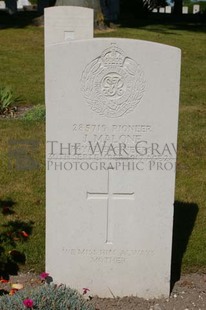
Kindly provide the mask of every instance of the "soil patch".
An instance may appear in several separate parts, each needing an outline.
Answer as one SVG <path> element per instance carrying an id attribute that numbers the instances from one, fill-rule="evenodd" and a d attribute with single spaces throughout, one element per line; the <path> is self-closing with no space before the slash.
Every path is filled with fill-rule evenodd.
<path id="1" fill-rule="evenodd" d="M 92 300 L 92 302 L 98 310 L 116 310 L 114 309 L 123 310 L 181 310 L 194 310 L 192 309 L 205 310 L 206 308 L 206 274 L 189 274 L 181 277 L 180 281 L 176 282 L 176 283 L 170 296 L 170 298 L 155 299 L 151 300 L 146 300 L 141 298 L 133 297 L 116 298 L 106 299 L 101 299 L 95 296 Z"/>
<path id="2" fill-rule="evenodd" d="M 2 114 L 0 114 L 0 120 L 3 119 L 16 119 L 20 118 L 27 112 L 32 109 L 32 106 L 19 106 L 17 107 L 16 107 L 12 109 L 8 113 Z"/>

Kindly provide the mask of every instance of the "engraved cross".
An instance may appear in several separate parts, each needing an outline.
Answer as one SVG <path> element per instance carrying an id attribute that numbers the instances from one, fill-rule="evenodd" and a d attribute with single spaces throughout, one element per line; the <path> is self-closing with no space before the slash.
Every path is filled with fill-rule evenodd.
<path id="1" fill-rule="evenodd" d="M 134 192 L 123 192 L 119 193 L 115 192 L 112 192 L 110 186 L 110 174 L 109 170 L 111 170 L 112 169 L 108 169 L 107 186 L 107 191 L 105 192 L 99 193 L 101 192 L 87 192 L 87 198 L 88 200 L 93 199 L 104 199 L 107 201 L 106 216 L 106 243 L 108 244 L 112 244 L 111 227 L 111 218 L 110 211 L 111 213 L 110 207 L 111 209 L 112 200 L 120 199 L 133 200 L 134 200 L 135 194 L 134 196 Z"/>

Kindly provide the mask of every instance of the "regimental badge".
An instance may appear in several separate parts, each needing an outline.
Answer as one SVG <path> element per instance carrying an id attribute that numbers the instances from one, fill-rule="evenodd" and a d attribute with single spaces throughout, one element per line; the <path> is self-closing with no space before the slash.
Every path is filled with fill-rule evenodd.
<path id="1" fill-rule="evenodd" d="M 142 98 L 145 90 L 145 83 L 144 74 L 141 66 L 132 59 L 125 56 L 124 52 L 113 42 L 110 47 L 104 50 L 102 54 L 88 64 L 82 74 L 81 81 L 81 89 L 83 94 L 92 110 L 101 115 L 110 118 L 120 117 L 134 110 Z"/>

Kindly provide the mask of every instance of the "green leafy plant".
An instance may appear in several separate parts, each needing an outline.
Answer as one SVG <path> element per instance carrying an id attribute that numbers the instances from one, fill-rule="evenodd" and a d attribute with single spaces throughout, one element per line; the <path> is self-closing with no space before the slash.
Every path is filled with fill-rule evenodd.
<path id="1" fill-rule="evenodd" d="M 19 291 L 12 296 L 5 295 L 0 298 L 0 310 L 25 310 L 25 307 L 30 309 L 47 310 L 69 310 L 67 309 L 74 310 L 94 310 L 94 307 L 88 303 L 88 301 L 83 298 L 76 290 L 69 288 L 63 285 L 58 286 L 53 284 L 51 285 L 45 284 L 36 288 L 24 289 Z"/>
<path id="2" fill-rule="evenodd" d="M 45 110 L 45 106 L 41 105 L 37 105 L 35 106 L 30 110 L 24 114 L 23 118 L 24 120 L 33 121 L 44 121 L 45 119 L 46 112 Z"/>
<path id="3" fill-rule="evenodd" d="M 8 87 L 0 87 L 0 114 L 2 115 L 11 114 L 17 110 L 16 104 L 23 100 L 19 97 L 15 97 L 13 91 Z"/>

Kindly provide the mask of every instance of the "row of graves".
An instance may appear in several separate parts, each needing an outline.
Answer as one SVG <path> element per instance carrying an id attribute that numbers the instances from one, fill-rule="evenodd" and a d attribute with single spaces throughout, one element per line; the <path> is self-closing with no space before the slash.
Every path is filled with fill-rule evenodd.
<path id="1" fill-rule="evenodd" d="M 154 8 L 152 12 L 152 13 L 156 13 L 171 14 L 173 13 L 173 8 L 175 7 L 170 6 L 166 6 L 164 7 Z M 194 4 L 192 8 L 192 14 L 199 14 L 201 12 L 201 8 L 199 4 Z M 189 11 L 189 7 L 187 6 L 183 6 L 182 9 L 182 14 L 187 14 L 191 13 Z"/>
<path id="2" fill-rule="evenodd" d="M 29 0 L 20 0 L 10 1 L 6 0 L 8 1 L 0 1 L 0 10 L 2 10 L 6 11 L 10 14 L 15 14 L 17 11 L 33 9 L 33 7 Z"/>
<path id="3" fill-rule="evenodd" d="M 0 10 L 6 10 L 10 14 L 14 14 L 18 11 L 25 10 L 36 10 L 42 13 L 46 7 L 50 6 L 50 0 L 44 0 L 38 2 L 38 6 L 36 5 L 32 5 L 29 0 L 6 0 L 4 1 L 0 1 Z M 100 1 L 103 14 L 106 20 L 114 21 L 117 20 L 120 13 L 120 6 L 118 0 L 114 1 L 107 2 L 103 0 Z M 79 0 L 77 5 L 77 1 L 73 0 L 57 0 L 55 5 L 58 6 L 76 6 L 76 5 L 80 6 L 84 6 L 84 1 Z M 188 6 L 182 6 L 182 14 L 187 14 L 191 13 L 193 14 L 197 14 L 201 13 L 201 8 L 199 4 L 194 4 L 192 8 L 192 13 L 191 10 Z M 169 6 L 154 8 L 152 12 L 153 13 L 172 14 L 174 6 Z"/>

